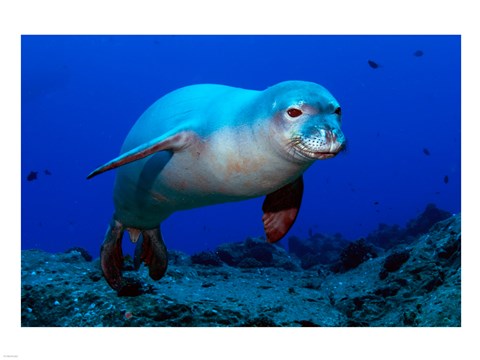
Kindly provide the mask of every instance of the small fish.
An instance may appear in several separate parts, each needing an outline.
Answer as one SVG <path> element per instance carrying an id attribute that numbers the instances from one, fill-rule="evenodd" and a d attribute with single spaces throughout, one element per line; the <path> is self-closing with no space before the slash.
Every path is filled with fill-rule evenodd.
<path id="1" fill-rule="evenodd" d="M 32 171 L 31 171 L 27 177 L 27 181 L 32 181 L 37 179 L 37 176 L 38 172 Z"/>
<path id="2" fill-rule="evenodd" d="M 430 155 L 430 152 L 428 148 L 423 148 L 423 153 L 428 156 Z"/>
<path id="3" fill-rule="evenodd" d="M 424 55 L 424 52 L 422 50 L 418 50 L 414 52 L 413 55 L 417 57 L 420 57 Z"/>
<path id="4" fill-rule="evenodd" d="M 47 169 L 44 170 L 45 175 L 52 175 L 52 173 Z"/>
<path id="5" fill-rule="evenodd" d="M 368 60 L 368 63 L 371 68 L 376 69 L 380 66 L 379 64 L 371 60 Z"/>
<path id="6" fill-rule="evenodd" d="M 449 180 L 449 177 L 447 175 L 443 178 L 445 179 L 443 180 L 445 184 L 448 184 Z"/>
<path id="7" fill-rule="evenodd" d="M 377 205 L 380 203 L 377 201 L 376 201 L 372 204 Z"/>

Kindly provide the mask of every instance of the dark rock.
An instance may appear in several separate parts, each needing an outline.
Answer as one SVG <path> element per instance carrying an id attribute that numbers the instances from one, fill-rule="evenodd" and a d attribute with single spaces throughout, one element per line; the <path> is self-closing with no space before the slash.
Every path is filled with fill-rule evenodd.
<path id="1" fill-rule="evenodd" d="M 418 315 L 414 312 L 412 311 L 408 311 L 403 313 L 403 324 L 406 326 L 414 326 L 418 325 L 417 316 Z"/>
<path id="2" fill-rule="evenodd" d="M 353 298 L 352 300 L 355 307 L 355 311 L 360 311 L 362 308 L 365 302 L 365 300 L 360 297 L 355 297 L 357 298 Z"/>
<path id="3" fill-rule="evenodd" d="M 409 251 L 405 250 L 406 251 L 399 252 L 395 252 L 387 257 L 384 262 L 383 267 L 387 272 L 394 272 L 400 269 L 401 266 L 409 259 L 410 255 Z"/>
<path id="4" fill-rule="evenodd" d="M 238 258 L 232 254 L 229 244 L 222 244 L 217 248 L 215 252 L 220 259 L 225 263 L 230 266 L 235 266 L 238 262 Z"/>
<path id="5" fill-rule="evenodd" d="M 407 280 L 402 278 L 397 278 L 399 279 L 394 279 L 393 282 L 394 282 L 401 286 L 402 287 L 404 287 L 408 285 L 408 281 Z"/>
<path id="6" fill-rule="evenodd" d="M 322 256 L 318 254 L 305 254 L 301 259 L 301 267 L 306 270 L 307 270 L 317 265 L 323 264 L 322 263 Z"/>
<path id="7" fill-rule="evenodd" d="M 362 263 L 369 259 L 374 258 L 378 256 L 372 245 L 368 243 L 363 239 L 359 240 L 351 243 L 341 251 L 339 262 L 331 269 L 336 272 L 343 271 L 347 271 L 357 267 Z"/>
<path id="8" fill-rule="evenodd" d="M 120 297 L 131 297 L 138 296 L 142 294 L 142 284 L 139 282 L 133 281 L 125 284 L 122 288 L 117 291 L 117 295 Z"/>
<path id="9" fill-rule="evenodd" d="M 88 276 L 93 282 L 97 282 L 97 281 L 101 280 L 102 276 L 101 273 L 97 272 L 93 272 L 88 275 Z"/>
<path id="10" fill-rule="evenodd" d="M 395 296 L 398 292 L 400 289 L 400 287 L 390 286 L 392 287 L 386 287 L 375 290 L 375 295 L 385 297 Z"/>
<path id="11" fill-rule="evenodd" d="M 66 254 L 52 254 L 37 250 L 22 250 L 21 327 L 65 327 L 122 326 L 127 327 L 170 326 L 316 326 L 388 326 L 461 327 L 461 219 L 459 214 L 433 225 L 425 236 L 419 236 L 407 246 L 397 246 L 384 252 L 373 247 L 378 257 L 346 273 L 339 258 L 342 251 L 337 252 L 339 274 L 331 273 L 329 265 L 318 264 L 297 273 L 281 270 L 280 266 L 296 266 L 300 269 L 300 259 L 294 254 L 258 239 L 248 239 L 244 242 L 225 246 L 233 259 L 244 266 L 249 263 L 264 267 L 240 270 L 225 265 L 221 267 L 177 265 L 171 264 L 165 277 L 158 282 L 148 278 L 148 267 L 143 266 L 136 272 L 125 272 L 126 286 L 117 294 L 109 288 L 101 273 L 99 258 L 89 263 L 76 251 Z M 331 237 L 316 235 L 311 231 L 310 236 L 321 249 L 336 249 Z M 409 254 L 408 260 L 401 260 L 403 251 Z M 268 267 L 263 266 L 270 258 L 267 254 L 273 255 Z M 378 272 L 385 277 L 383 281 L 378 281 Z"/>
<path id="12" fill-rule="evenodd" d="M 85 260 L 89 262 L 92 261 L 92 256 L 84 249 L 80 247 L 73 247 L 63 252 L 67 254 L 69 253 L 76 252 L 80 253 L 80 254 Z"/>
<path id="13" fill-rule="evenodd" d="M 388 276 L 388 272 L 384 269 L 382 269 L 379 274 L 379 279 L 381 280 L 385 280 Z"/>
<path id="14" fill-rule="evenodd" d="M 289 252 L 297 256 L 301 261 L 303 269 L 308 269 L 314 266 L 322 264 L 324 265 L 336 263 L 343 248 L 350 243 L 340 234 L 338 233 L 332 236 L 328 236 L 320 234 L 313 234 L 311 231 L 309 238 L 303 239 L 293 236 L 289 238 L 288 243 Z"/>
<path id="15" fill-rule="evenodd" d="M 414 219 L 409 221 L 406 227 L 406 235 L 415 236 L 426 233 L 434 224 L 438 222 L 446 219 L 450 217 L 451 213 L 437 208 L 435 204 L 428 204 L 425 209 L 423 213 L 418 217 Z"/>
<path id="16" fill-rule="evenodd" d="M 187 305 L 178 303 L 174 303 L 176 304 L 169 305 L 163 308 L 155 308 L 153 319 L 158 322 L 163 322 L 169 326 L 188 326 L 194 320 L 192 316 L 192 309 Z"/>
<path id="17" fill-rule="evenodd" d="M 264 247 L 256 247 L 249 249 L 246 251 L 244 256 L 248 258 L 253 258 L 258 261 L 264 266 L 267 266 L 272 264 L 273 258 L 272 250 Z M 267 244 L 265 244 L 271 246 L 273 245 Z"/>
<path id="18" fill-rule="evenodd" d="M 229 243 L 218 246 L 215 252 L 219 259 L 220 259 L 229 266 L 240 267 L 281 267 L 288 269 L 297 270 L 297 266 L 293 264 L 286 251 L 282 247 L 267 243 L 264 239 L 256 238 L 248 238 L 242 243 Z M 251 262 L 253 258 L 256 262 Z"/>
<path id="19" fill-rule="evenodd" d="M 155 292 L 153 286 L 151 285 L 144 284 L 138 280 L 129 278 L 124 278 L 125 283 L 121 289 L 116 292 L 119 297 L 135 297 L 144 294 L 152 294 Z"/>
<path id="20" fill-rule="evenodd" d="M 227 244 L 222 244 L 218 246 L 215 252 L 220 259 L 225 263 L 231 266 L 237 266 L 240 261 L 244 258 L 245 250 L 244 243 L 225 243 Z"/>
<path id="21" fill-rule="evenodd" d="M 260 289 L 269 289 L 273 288 L 273 286 L 265 285 L 261 285 L 257 287 Z"/>
<path id="22" fill-rule="evenodd" d="M 460 255 L 461 245 L 461 236 L 456 237 L 458 236 L 453 235 L 453 236 L 447 238 L 445 242 L 438 244 L 439 248 L 437 254 L 438 258 L 446 260 L 451 258 L 455 255 L 459 256 Z"/>
<path id="23" fill-rule="evenodd" d="M 362 321 L 352 320 L 348 320 L 345 326 L 350 327 L 368 327 L 370 326 L 369 323 Z"/>
<path id="24" fill-rule="evenodd" d="M 389 225 L 381 223 L 376 230 L 372 232 L 366 237 L 366 241 L 376 246 L 380 247 L 384 249 L 389 249 L 395 246 L 400 243 L 404 242 L 406 233 L 405 230 L 401 229 L 399 225 Z"/>
<path id="25" fill-rule="evenodd" d="M 241 326 L 248 327 L 277 327 L 278 325 L 270 318 L 263 315 L 249 320 L 248 320 Z"/>
<path id="26" fill-rule="evenodd" d="M 321 288 L 322 280 L 319 278 L 312 278 L 308 279 L 305 279 L 301 281 L 300 280 L 299 286 L 304 288 L 317 290 Z"/>
<path id="27" fill-rule="evenodd" d="M 169 265 L 176 265 L 180 266 L 189 265 L 191 264 L 191 260 L 190 256 L 180 251 L 173 250 L 169 250 L 168 253 L 168 259 Z"/>
<path id="28" fill-rule="evenodd" d="M 309 320 L 299 320 L 294 322 L 297 323 L 301 325 L 301 327 L 317 327 L 321 326 Z"/>
<path id="29" fill-rule="evenodd" d="M 260 262 L 264 266 L 272 266 L 274 259 L 274 255 L 286 254 L 284 249 L 276 245 L 268 243 L 263 239 L 255 238 L 248 238 L 244 243 L 244 247 L 245 249 L 243 255 L 244 258 L 253 258 Z"/>
<path id="30" fill-rule="evenodd" d="M 429 204 L 421 215 L 414 219 L 408 222 L 406 228 L 402 228 L 398 225 L 379 224 L 378 229 L 374 231 L 367 236 L 366 240 L 374 245 L 385 249 L 389 249 L 400 244 L 411 244 L 420 235 L 427 232 L 434 224 L 442 220 L 449 218 L 451 214 L 445 211 L 439 209 L 433 204 Z"/>
<path id="31" fill-rule="evenodd" d="M 201 285 L 201 286 L 205 288 L 207 288 L 215 286 L 215 284 L 210 282 L 206 282 Z"/>
<path id="32" fill-rule="evenodd" d="M 281 259 L 276 259 L 274 266 L 277 268 L 281 268 L 290 271 L 301 271 L 301 269 L 299 265 L 289 258 L 285 258 Z"/>
<path id="33" fill-rule="evenodd" d="M 253 258 L 245 258 L 240 261 L 237 266 L 241 268 L 258 268 L 263 267 L 262 263 L 257 260 Z"/>
<path id="34" fill-rule="evenodd" d="M 288 240 L 288 246 L 289 252 L 290 252 L 301 258 L 306 255 L 314 252 L 312 244 L 307 242 L 307 241 L 302 239 L 295 236 L 291 236 Z"/>
<path id="35" fill-rule="evenodd" d="M 192 255 L 191 258 L 192 263 L 195 264 L 210 266 L 221 266 L 223 265 L 222 260 L 218 257 L 216 253 L 210 252 L 200 252 L 200 253 Z"/>
<path id="36" fill-rule="evenodd" d="M 438 276 L 433 276 L 423 287 L 427 292 L 431 292 L 432 291 L 444 283 L 444 274 L 442 273 L 437 277 Z"/>

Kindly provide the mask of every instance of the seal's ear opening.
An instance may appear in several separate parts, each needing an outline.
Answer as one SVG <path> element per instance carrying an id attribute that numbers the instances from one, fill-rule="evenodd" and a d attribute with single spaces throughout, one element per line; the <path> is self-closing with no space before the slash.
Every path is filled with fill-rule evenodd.
<path id="1" fill-rule="evenodd" d="M 165 134 L 135 148 L 130 150 L 100 167 L 95 170 L 87 176 L 87 180 L 93 177 L 109 170 L 114 169 L 127 164 L 146 157 L 160 151 L 169 150 L 174 152 L 182 149 L 189 145 L 192 139 L 196 135 L 190 131 L 176 131 L 173 135 L 170 133 Z"/>

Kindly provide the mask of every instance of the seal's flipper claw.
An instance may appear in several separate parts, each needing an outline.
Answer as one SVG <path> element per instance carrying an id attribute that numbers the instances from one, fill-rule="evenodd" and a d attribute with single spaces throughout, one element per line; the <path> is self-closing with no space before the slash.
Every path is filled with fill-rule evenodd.
<path id="1" fill-rule="evenodd" d="M 142 245 L 142 253 L 141 258 L 149 268 L 149 275 L 152 279 L 157 280 L 163 277 L 166 271 L 168 263 L 167 250 L 162 238 L 161 233 L 159 228 L 155 228 L 157 229 L 143 230 L 142 233 L 143 240 Z"/>
<path id="2" fill-rule="evenodd" d="M 264 229 L 269 243 L 273 243 L 278 241 L 285 236 L 293 224 L 297 216 L 301 204 L 303 192 L 303 179 L 301 175 L 298 179 L 293 182 L 266 196 L 262 208 L 264 214 L 262 218 L 264 225 Z"/>
<path id="3" fill-rule="evenodd" d="M 122 224 L 114 219 L 112 219 L 105 236 L 104 242 L 102 243 L 101 250 L 101 266 L 104 276 L 108 283 L 113 289 L 118 291 L 123 287 L 124 283 L 121 272 L 123 265 L 122 239 L 124 228 Z"/>

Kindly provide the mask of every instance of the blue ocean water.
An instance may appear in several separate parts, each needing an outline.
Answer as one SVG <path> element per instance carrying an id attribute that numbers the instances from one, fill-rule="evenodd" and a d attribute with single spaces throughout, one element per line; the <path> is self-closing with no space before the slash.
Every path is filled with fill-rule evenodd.
<path id="1" fill-rule="evenodd" d="M 112 194 L 115 171 L 108 172 L 91 180 L 85 178 L 93 169 L 118 155 L 125 136 L 143 111 L 164 94 L 183 86 L 202 83 L 215 83 L 250 89 L 262 90 L 283 80 L 303 80 L 316 82 L 326 87 L 342 105 L 343 130 L 348 140 L 348 150 L 335 158 L 315 163 L 304 175 L 305 188 L 302 206 L 298 218 L 289 235 L 305 236 L 311 231 L 329 234 L 340 233 L 352 241 L 365 236 L 381 223 L 405 225 L 408 220 L 418 216 L 429 202 L 453 213 L 459 212 L 461 187 L 460 36 L 97 36 L 26 36 L 22 37 L 22 122 L 21 137 L 22 175 L 22 249 L 38 248 L 56 253 L 79 245 L 96 257 L 113 212 Z M 261 198 L 252 200 L 213 206 L 175 213 L 161 225 L 167 248 L 192 253 L 215 248 L 220 243 L 242 241 L 249 236 L 263 236 Z"/>

